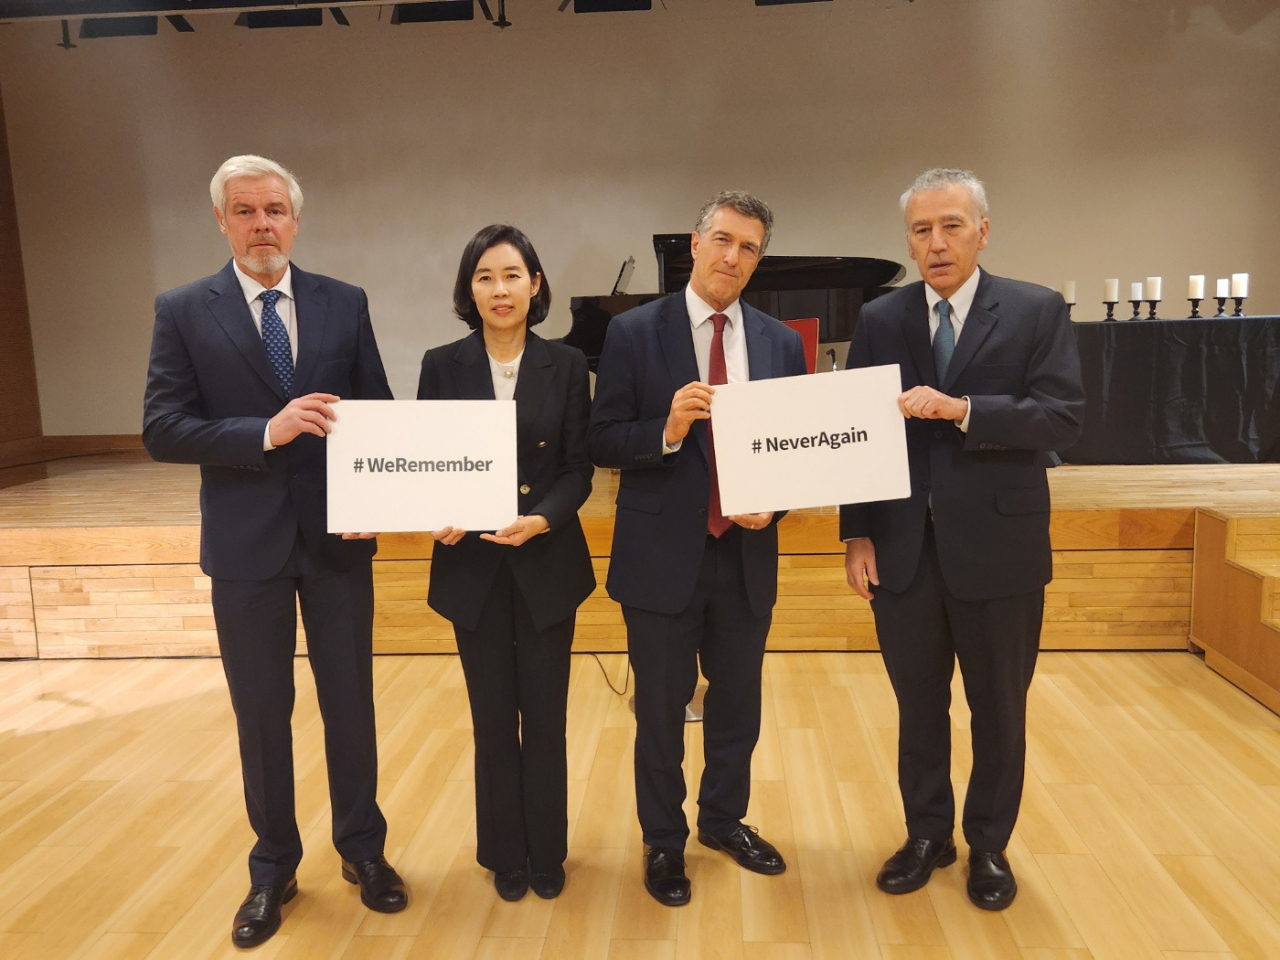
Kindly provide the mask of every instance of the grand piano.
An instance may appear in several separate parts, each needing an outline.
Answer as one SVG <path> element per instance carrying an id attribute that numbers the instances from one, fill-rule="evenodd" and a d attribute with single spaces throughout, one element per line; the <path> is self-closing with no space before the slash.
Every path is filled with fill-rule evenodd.
<path id="1" fill-rule="evenodd" d="M 890 290 L 905 274 L 904 266 L 894 261 L 865 257 L 764 256 L 743 293 L 742 299 L 763 312 L 782 320 L 818 318 L 819 365 L 830 369 L 826 343 L 840 343 L 841 357 L 864 304 Z M 655 293 L 571 297 L 572 326 L 563 341 L 584 351 L 592 372 L 596 370 L 608 323 L 616 315 L 685 287 L 693 268 L 689 233 L 653 235 L 653 244 L 658 263 L 659 291 Z"/>

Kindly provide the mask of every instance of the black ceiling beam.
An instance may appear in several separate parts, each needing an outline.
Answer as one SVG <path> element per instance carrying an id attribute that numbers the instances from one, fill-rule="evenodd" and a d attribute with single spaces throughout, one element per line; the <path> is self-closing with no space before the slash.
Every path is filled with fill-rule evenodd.
<path id="1" fill-rule="evenodd" d="M 334 0 L 322 0 L 293 3 L 276 0 L 0 0 L 0 21 L 81 19 L 92 18 L 149 15 L 179 16 L 203 13 L 231 12 L 235 13 L 268 10 L 291 10 L 332 7 Z M 341 7 L 370 6 L 386 6 L 385 0 L 344 0 Z"/>
<path id="2" fill-rule="evenodd" d="M 394 6 L 390 23 L 395 25 L 411 23 L 458 21 L 469 21 L 475 18 L 475 7 L 474 0 L 434 0 L 434 2 L 401 3 Z"/>
<path id="3" fill-rule="evenodd" d="M 643 11 L 650 11 L 652 7 L 652 0 L 573 0 L 573 8 L 575 13 L 597 13 Z"/>
<path id="4" fill-rule="evenodd" d="M 324 7 L 310 7 L 278 10 L 248 11 L 240 13 L 235 21 L 235 25 L 255 29 L 305 27 L 321 26 L 323 22 Z"/>
<path id="5" fill-rule="evenodd" d="M 94 39 L 112 37 L 139 36 L 153 36 L 158 34 L 158 16 L 131 16 L 127 17 L 93 18 L 83 20 L 80 25 L 79 39 Z"/>

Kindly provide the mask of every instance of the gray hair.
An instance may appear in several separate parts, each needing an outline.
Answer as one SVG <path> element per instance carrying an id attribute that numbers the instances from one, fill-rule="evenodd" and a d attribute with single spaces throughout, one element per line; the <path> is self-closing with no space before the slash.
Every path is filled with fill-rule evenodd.
<path id="1" fill-rule="evenodd" d="M 225 213 L 225 196 L 227 183 L 234 179 L 273 176 L 283 181 L 287 188 L 294 217 L 300 216 L 303 204 L 303 193 L 296 177 L 282 165 L 262 156 L 252 155 L 242 155 L 229 158 L 220 166 L 210 182 L 210 196 L 215 208 Z"/>
<path id="2" fill-rule="evenodd" d="M 728 208 L 746 217 L 759 221 L 764 227 L 764 235 L 760 253 L 763 254 L 770 241 L 773 227 L 773 214 L 768 205 L 761 200 L 743 191 L 723 191 L 705 203 L 699 212 L 694 231 L 701 236 L 710 228 L 712 219 L 716 211 L 723 208 Z"/>
<path id="3" fill-rule="evenodd" d="M 989 209 L 984 184 L 977 176 L 970 171 L 950 168 L 933 168 L 922 173 L 900 197 L 900 206 L 904 217 L 910 200 L 916 192 L 943 189 L 952 186 L 962 186 L 969 190 L 980 220 L 989 217 Z"/>

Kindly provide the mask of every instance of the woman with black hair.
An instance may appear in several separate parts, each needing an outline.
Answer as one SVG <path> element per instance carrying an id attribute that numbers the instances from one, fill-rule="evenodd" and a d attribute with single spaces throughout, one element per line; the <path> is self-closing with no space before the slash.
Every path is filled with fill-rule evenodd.
<path id="1" fill-rule="evenodd" d="M 521 231 L 509 225 L 491 225 L 476 233 L 464 250 L 454 289 L 454 311 L 474 331 L 462 340 L 427 351 L 423 359 L 417 399 L 514 399 L 516 403 L 520 515 L 506 529 L 479 534 L 450 527 L 435 531 L 428 601 L 431 608 L 453 623 L 469 696 L 474 732 L 478 863 L 495 872 L 495 888 L 504 901 L 520 900 L 530 887 L 543 898 L 557 897 L 565 881 L 563 863 L 567 854 L 567 768 L 565 730 L 571 647 L 577 608 L 596 585 L 589 553 L 577 511 L 589 495 L 593 470 L 585 446 L 590 403 L 586 359 L 580 351 L 539 337 L 529 329 L 547 316 L 552 294 L 533 245 Z"/>

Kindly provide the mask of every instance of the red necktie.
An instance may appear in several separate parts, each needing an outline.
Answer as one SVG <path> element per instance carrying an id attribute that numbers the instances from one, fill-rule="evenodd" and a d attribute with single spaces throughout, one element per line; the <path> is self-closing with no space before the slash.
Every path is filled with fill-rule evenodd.
<path id="1" fill-rule="evenodd" d="M 718 538 L 731 527 L 732 522 L 725 518 L 721 509 L 712 425 L 709 419 L 707 427 L 708 460 L 710 484 L 708 512 L 708 532 Z M 727 383 L 727 365 L 724 350 L 724 328 L 728 321 L 727 316 L 717 313 L 711 316 L 714 327 L 708 366 L 708 383 L 713 386 Z"/>

